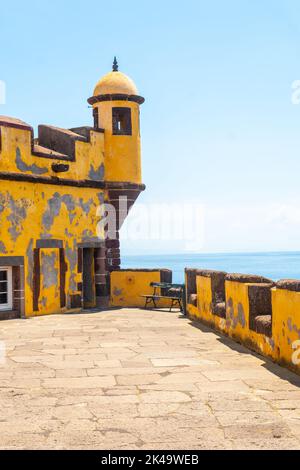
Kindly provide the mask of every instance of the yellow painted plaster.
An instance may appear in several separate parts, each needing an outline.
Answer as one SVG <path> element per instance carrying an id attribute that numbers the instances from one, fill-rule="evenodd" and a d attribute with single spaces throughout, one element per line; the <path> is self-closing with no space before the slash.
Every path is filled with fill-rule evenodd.
<path id="1" fill-rule="evenodd" d="M 273 327 L 274 341 L 279 350 L 279 360 L 283 363 L 298 372 L 300 372 L 300 320 L 299 314 L 300 308 L 300 293 L 282 289 L 272 288 Z"/>
<path id="2" fill-rule="evenodd" d="M 139 184 L 142 182 L 141 167 L 141 153 L 139 105 L 137 103 L 128 101 L 104 101 L 93 105 L 98 108 L 99 122 L 99 127 L 105 129 L 105 140 L 104 144 L 105 158 L 105 177 L 107 181 L 124 181 Z M 112 130 L 112 107 L 127 107 L 131 109 L 132 125 L 132 135 L 113 135 Z"/>
<path id="3" fill-rule="evenodd" d="M 96 213 L 103 191 L 89 188 L 79 188 L 20 182 L 1 181 L 0 192 L 0 208 L 1 214 L 0 221 L 1 249 L 0 256 L 24 256 L 25 266 L 25 310 L 27 316 L 34 315 L 33 308 L 32 283 L 33 269 L 33 250 L 38 239 L 53 239 L 64 240 L 65 255 L 68 268 L 66 276 L 66 289 L 67 297 L 77 292 L 77 282 L 81 282 L 81 275 L 77 273 L 77 242 L 81 242 L 86 238 L 96 237 L 96 227 L 99 220 Z M 41 284 L 40 302 L 45 297 L 47 301 L 43 306 L 44 312 L 53 311 L 52 292 L 43 289 Z"/>
<path id="4" fill-rule="evenodd" d="M 161 283 L 161 274 L 159 270 L 156 271 L 115 271 L 111 273 L 111 306 L 120 307 L 137 307 L 142 308 L 145 304 L 145 299 L 142 295 L 153 294 L 153 287 L 149 286 L 152 282 Z M 165 308 L 170 307 L 170 300 L 161 299 L 157 301 L 158 308 L 160 307 Z M 156 292 L 160 293 L 160 289 Z M 151 304 L 150 307 L 154 307 Z"/>
<path id="5" fill-rule="evenodd" d="M 52 169 L 52 163 L 65 163 L 69 165 L 69 170 L 58 175 L 60 179 L 86 180 L 97 181 L 93 175 L 98 172 L 100 173 L 103 166 L 103 178 L 104 176 L 104 133 L 91 131 L 91 138 L 90 142 L 75 141 L 75 161 L 54 160 L 50 158 L 46 158 L 33 155 L 32 151 L 31 140 L 32 135 L 30 130 L 22 129 L 11 127 L 0 126 L 1 134 L 0 167 L 0 172 L 6 172 L 24 174 L 33 176 L 50 177 L 56 177 L 58 176 Z"/>

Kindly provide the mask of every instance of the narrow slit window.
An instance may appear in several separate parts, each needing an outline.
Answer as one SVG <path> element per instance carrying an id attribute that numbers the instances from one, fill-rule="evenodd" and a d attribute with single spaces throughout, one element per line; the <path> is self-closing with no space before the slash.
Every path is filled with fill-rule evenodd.
<path id="1" fill-rule="evenodd" d="M 94 128 L 97 129 L 99 128 L 99 113 L 98 108 L 94 108 L 93 111 L 94 124 Z"/>
<path id="2" fill-rule="evenodd" d="M 112 111 L 113 135 L 132 135 L 132 130 L 131 109 L 129 108 L 124 107 L 120 108 L 113 108 Z"/>

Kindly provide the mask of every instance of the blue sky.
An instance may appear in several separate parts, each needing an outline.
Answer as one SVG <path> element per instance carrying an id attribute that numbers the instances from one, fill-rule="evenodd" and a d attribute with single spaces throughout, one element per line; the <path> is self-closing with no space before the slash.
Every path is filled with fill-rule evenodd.
<path id="1" fill-rule="evenodd" d="M 120 69 L 132 77 L 146 101 L 142 108 L 143 172 L 147 190 L 140 198 L 141 203 L 165 202 L 178 203 L 193 201 L 205 206 L 204 242 L 201 250 L 208 252 L 233 251 L 300 250 L 300 107 L 291 103 L 292 83 L 300 78 L 300 2 L 286 0 L 168 1 L 113 1 L 17 1 L 2 3 L 0 36 L 1 52 L 0 80 L 7 82 L 7 103 L 0 106 L 0 114 L 18 117 L 35 126 L 44 123 L 67 127 L 92 123 L 91 112 L 86 101 L 98 79 L 110 69 L 114 54 L 118 56 Z M 124 241 L 125 252 L 184 251 L 182 242 L 138 241 L 133 245 Z"/>

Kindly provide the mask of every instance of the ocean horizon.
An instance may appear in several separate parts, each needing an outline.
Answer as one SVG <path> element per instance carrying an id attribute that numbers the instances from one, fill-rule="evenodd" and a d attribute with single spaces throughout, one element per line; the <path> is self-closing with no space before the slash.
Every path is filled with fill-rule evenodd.
<path id="1" fill-rule="evenodd" d="M 126 255 L 122 257 L 122 269 L 145 268 L 149 269 L 162 268 L 166 268 L 172 270 L 174 283 L 184 283 L 184 271 L 185 267 L 203 269 L 211 269 L 230 272 L 261 275 L 276 281 L 280 279 L 300 279 L 300 251 L 298 252 L 281 252 L 223 253 L 183 254 L 143 255 Z"/>

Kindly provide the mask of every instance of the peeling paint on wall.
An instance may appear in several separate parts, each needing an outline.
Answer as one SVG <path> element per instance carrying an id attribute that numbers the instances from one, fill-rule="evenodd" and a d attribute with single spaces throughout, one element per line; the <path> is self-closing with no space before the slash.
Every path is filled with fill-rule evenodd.
<path id="1" fill-rule="evenodd" d="M 93 201 L 94 200 L 90 199 L 85 203 L 82 198 L 80 198 L 79 203 L 81 208 L 86 215 L 88 215 L 90 212 L 92 204 L 93 206 Z"/>
<path id="2" fill-rule="evenodd" d="M 6 248 L 3 242 L 1 240 L 0 242 L 0 253 L 2 254 L 6 254 L 7 252 Z"/>
<path id="3" fill-rule="evenodd" d="M 271 346 L 272 350 L 274 350 L 275 346 L 275 342 L 273 338 L 268 338 L 266 339 L 269 345 Z"/>
<path id="4" fill-rule="evenodd" d="M 118 297 L 119 295 L 120 297 L 123 293 L 123 289 L 117 288 L 118 287 L 114 287 L 113 294 Z"/>
<path id="5" fill-rule="evenodd" d="M 48 254 L 44 252 L 42 252 L 41 261 L 41 271 L 43 278 L 43 288 L 46 289 L 55 286 L 57 283 L 58 275 L 58 271 L 56 267 L 55 268 L 56 261 L 56 257 L 55 253 Z"/>
<path id="6" fill-rule="evenodd" d="M 77 248 L 75 242 L 75 240 L 73 246 L 70 246 L 69 242 L 67 240 L 65 251 L 67 262 L 69 265 L 70 278 L 69 281 L 70 291 L 77 291 L 76 275 L 77 269 Z"/>
<path id="7" fill-rule="evenodd" d="M 67 227 L 65 230 L 65 235 L 69 238 L 71 238 L 73 236 L 71 232 L 70 233 Z"/>
<path id="8" fill-rule="evenodd" d="M 68 214 L 70 223 L 72 223 L 76 216 L 75 210 L 76 208 L 76 204 L 73 197 L 69 194 L 66 194 L 61 197 L 62 204 L 63 203 L 64 203 L 68 211 Z"/>
<path id="9" fill-rule="evenodd" d="M 288 328 L 290 332 L 294 331 L 298 336 L 299 339 L 300 337 L 300 328 L 299 330 L 295 324 L 294 325 L 291 318 L 288 318 L 287 323 Z"/>
<path id="10" fill-rule="evenodd" d="M 44 167 L 45 168 L 40 167 L 35 164 L 29 165 L 21 159 L 21 152 L 19 148 L 17 146 L 16 153 L 16 165 L 19 170 L 23 172 L 30 172 L 36 175 L 42 175 L 46 173 L 48 173 L 48 169 Z"/>
<path id="11" fill-rule="evenodd" d="M 92 198 L 85 202 L 82 197 L 77 200 L 71 195 L 69 194 L 60 195 L 57 191 L 50 200 L 49 198 L 47 209 L 43 215 L 42 219 L 42 223 L 45 229 L 49 231 L 54 223 L 55 218 L 59 216 L 61 209 L 63 203 L 68 211 L 68 215 L 70 223 L 72 224 L 76 217 L 76 208 L 80 208 L 82 214 L 82 211 L 87 217 L 91 211 L 91 207 L 95 204 Z M 90 230 L 91 236 L 95 236 Z M 96 209 L 95 211 L 95 217 L 96 215 Z"/>
<path id="12" fill-rule="evenodd" d="M 46 308 L 47 302 L 47 298 L 43 296 L 40 300 L 39 302 L 42 307 Z"/>
<path id="13" fill-rule="evenodd" d="M 93 239 L 98 241 L 98 238 L 94 236 L 94 234 L 91 230 L 87 229 L 82 232 L 82 240 L 85 241 L 89 240 L 93 240 Z"/>
<path id="14" fill-rule="evenodd" d="M 27 283 L 29 287 L 30 285 L 31 292 L 33 289 L 32 283 L 33 279 L 33 262 L 34 264 L 33 257 L 33 239 L 31 239 L 26 250 L 27 266 Z"/>
<path id="15" fill-rule="evenodd" d="M 97 195 L 100 205 L 104 204 L 104 193 L 102 192 L 100 193 L 97 194 Z"/>
<path id="16" fill-rule="evenodd" d="M 61 197 L 59 193 L 55 193 L 52 198 L 51 197 L 48 201 L 48 205 L 47 209 L 42 218 L 42 223 L 44 227 L 48 230 L 50 230 L 54 222 L 54 219 L 59 215 L 61 207 Z"/>
<path id="17" fill-rule="evenodd" d="M 97 181 L 103 181 L 104 177 L 104 166 L 102 162 L 101 164 L 98 168 L 94 168 L 94 167 L 91 163 L 90 167 L 89 174 L 90 179 Z"/>
<path id="18" fill-rule="evenodd" d="M 238 321 L 243 328 L 245 328 L 246 324 L 245 314 L 243 306 L 241 303 L 238 303 Z"/>
<path id="19" fill-rule="evenodd" d="M 5 199 L 4 195 L 0 193 L 0 213 L 4 211 L 5 209 Z"/>
<path id="20" fill-rule="evenodd" d="M 11 214 L 6 218 L 10 221 L 11 225 L 8 230 L 13 240 L 16 241 L 21 234 L 23 229 L 22 222 L 26 219 L 27 211 L 26 213 L 27 207 L 26 201 L 22 200 L 15 201 L 9 194 L 8 206 L 11 210 Z"/>

